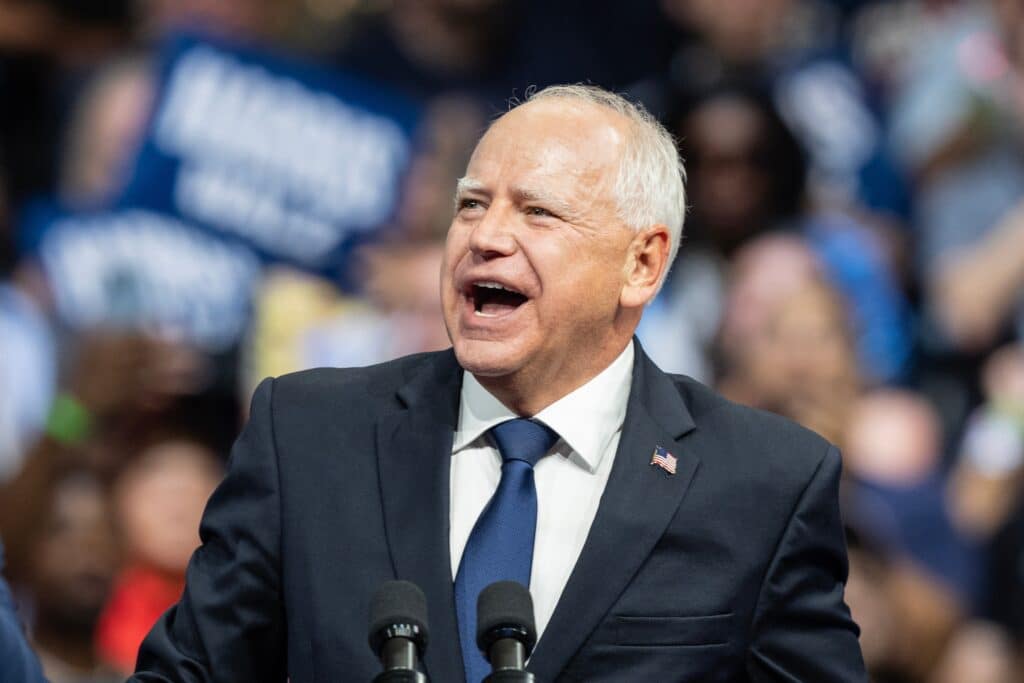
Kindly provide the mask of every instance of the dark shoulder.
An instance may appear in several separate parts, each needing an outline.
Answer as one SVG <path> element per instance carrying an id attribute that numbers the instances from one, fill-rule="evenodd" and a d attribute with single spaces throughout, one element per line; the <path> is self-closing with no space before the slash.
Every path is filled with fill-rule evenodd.
<path id="1" fill-rule="evenodd" d="M 770 412 L 732 402 L 698 381 L 685 376 L 669 375 L 690 411 L 698 430 L 716 446 L 713 453 L 708 453 L 704 460 L 720 458 L 732 466 L 740 463 L 751 472 L 761 471 L 771 477 L 783 472 L 802 479 L 816 471 L 832 446 L 825 438 L 789 419 Z"/>
<path id="2" fill-rule="evenodd" d="M 369 366 L 346 368 L 322 367 L 282 375 L 274 380 L 274 402 L 284 400 L 306 405 L 327 400 L 331 403 L 346 402 L 374 405 L 382 401 L 393 401 L 397 390 L 406 384 L 417 374 L 433 367 L 442 367 L 451 355 L 450 351 L 420 353 Z"/>
<path id="3" fill-rule="evenodd" d="M 320 367 L 290 373 L 276 377 L 276 382 L 280 385 L 311 387 L 327 385 L 332 387 L 370 383 L 390 385 L 393 389 L 407 381 L 415 371 L 448 355 L 448 351 L 418 353 L 368 366 L 340 368 L 336 367 Z"/>

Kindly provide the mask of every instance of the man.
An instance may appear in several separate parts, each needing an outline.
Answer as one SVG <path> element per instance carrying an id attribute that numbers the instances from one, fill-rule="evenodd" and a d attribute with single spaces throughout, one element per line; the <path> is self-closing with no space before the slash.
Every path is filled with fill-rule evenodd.
<path id="1" fill-rule="evenodd" d="M 489 581 L 514 577 L 531 585 L 540 638 L 528 665 L 540 681 L 866 681 L 854 624 L 842 599 L 847 566 L 836 497 L 840 466 L 837 451 L 818 436 L 778 418 L 730 404 L 692 380 L 664 375 L 631 339 L 645 305 L 655 296 L 678 246 L 684 203 L 681 169 L 672 139 L 645 112 L 596 87 L 562 86 L 542 91 L 495 122 L 479 142 L 458 189 L 441 278 L 443 312 L 454 349 L 361 369 L 318 370 L 266 381 L 256 391 L 249 423 L 235 446 L 229 474 L 208 505 L 182 602 L 163 617 L 141 648 L 135 681 L 361 681 L 380 670 L 364 638 L 369 598 L 382 582 L 396 577 L 416 582 L 427 593 L 431 636 L 423 664 L 432 682 L 480 681 L 485 668 L 470 641 L 476 592 Z"/>
<path id="2" fill-rule="evenodd" d="M 39 663 L 24 637 L 19 620 L 16 614 L 10 590 L 6 582 L 0 576 L 0 681 L 7 683 L 45 683 Z M 0 545 L 0 570 L 3 570 L 3 547 Z"/>

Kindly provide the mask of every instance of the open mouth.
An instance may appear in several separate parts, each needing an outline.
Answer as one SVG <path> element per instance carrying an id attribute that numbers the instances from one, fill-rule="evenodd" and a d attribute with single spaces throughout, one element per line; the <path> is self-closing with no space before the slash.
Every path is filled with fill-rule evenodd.
<path id="1" fill-rule="evenodd" d="M 469 295 L 472 301 L 476 314 L 482 317 L 498 317 L 512 312 L 528 300 L 526 296 L 505 286 L 495 282 L 482 281 L 474 283 L 470 288 Z"/>

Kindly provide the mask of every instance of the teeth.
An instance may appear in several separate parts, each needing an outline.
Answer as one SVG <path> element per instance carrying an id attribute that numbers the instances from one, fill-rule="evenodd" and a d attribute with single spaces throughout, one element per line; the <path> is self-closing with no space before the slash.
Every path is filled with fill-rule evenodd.
<path id="1" fill-rule="evenodd" d="M 500 284 L 495 282 L 476 282 L 475 286 L 486 288 L 497 289 L 508 291 L 512 291 Z"/>

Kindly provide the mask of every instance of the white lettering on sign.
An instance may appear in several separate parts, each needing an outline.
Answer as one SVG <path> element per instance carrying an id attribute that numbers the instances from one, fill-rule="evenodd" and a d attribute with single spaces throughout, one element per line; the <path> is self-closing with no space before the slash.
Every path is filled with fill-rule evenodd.
<path id="1" fill-rule="evenodd" d="M 342 242 L 348 231 L 366 231 L 388 219 L 398 193 L 398 181 L 410 155 L 410 141 L 395 121 L 348 104 L 324 92 L 318 92 L 293 79 L 241 61 L 212 48 L 199 45 L 186 52 L 174 68 L 165 101 L 157 115 L 155 142 L 164 153 L 181 158 L 183 162 L 175 187 L 175 201 L 182 214 L 248 238 L 261 247 L 302 259 L 314 259 Z"/>
<path id="2" fill-rule="evenodd" d="M 167 217 L 145 211 L 133 210 L 108 215 L 68 218 L 55 222 L 41 246 L 42 260 L 52 286 L 61 318 L 74 328 L 114 323 L 189 339 L 210 350 L 218 350 L 236 342 L 246 325 L 251 294 L 260 271 L 260 263 L 247 248 L 230 244 Z"/>

